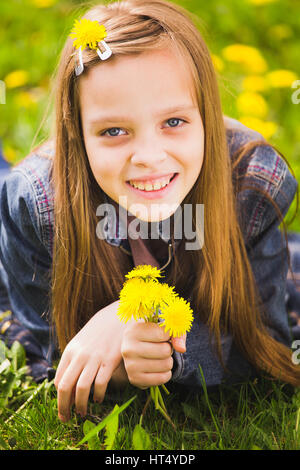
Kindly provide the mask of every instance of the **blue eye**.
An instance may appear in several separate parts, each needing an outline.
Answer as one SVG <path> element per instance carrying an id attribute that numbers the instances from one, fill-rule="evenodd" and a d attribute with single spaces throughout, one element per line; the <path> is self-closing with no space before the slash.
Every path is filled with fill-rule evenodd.
<path id="1" fill-rule="evenodd" d="M 178 118 L 171 118 L 167 121 L 170 125 L 170 127 L 177 127 L 179 121 L 182 121 L 183 123 L 183 120 Z"/>
<path id="2" fill-rule="evenodd" d="M 117 137 L 125 134 L 121 134 L 118 132 L 122 131 L 122 128 L 117 127 L 113 127 L 108 129 L 107 129 L 101 133 L 101 136 L 113 137 Z M 180 122 L 186 122 L 182 119 L 176 118 L 171 118 L 166 121 L 168 124 L 169 122 L 169 127 L 174 128 L 179 126 Z"/>
<path id="3" fill-rule="evenodd" d="M 121 130 L 121 129 L 117 127 L 113 127 L 113 128 L 108 129 L 101 134 L 103 136 L 105 136 L 107 132 L 108 134 L 109 132 L 109 136 L 111 137 L 115 137 L 119 136 L 119 134 L 114 132 L 117 131 Z"/>

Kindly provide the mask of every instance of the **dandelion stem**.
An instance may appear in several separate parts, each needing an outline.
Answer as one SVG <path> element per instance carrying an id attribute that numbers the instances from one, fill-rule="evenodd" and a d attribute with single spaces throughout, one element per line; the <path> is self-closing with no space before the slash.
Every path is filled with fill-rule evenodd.
<path id="1" fill-rule="evenodd" d="M 158 386 L 155 386 L 154 390 L 155 402 L 155 408 L 158 409 L 159 407 L 158 399 L 159 395 L 158 394 L 159 390 Z"/>
<path id="2" fill-rule="evenodd" d="M 167 411 L 166 408 L 165 404 L 162 397 L 161 393 L 159 389 L 159 387 L 157 387 L 158 389 L 158 399 L 161 406 L 164 410 L 165 412 Z"/>
<path id="3" fill-rule="evenodd" d="M 142 412 L 140 420 L 140 424 L 142 424 L 142 421 L 145 415 L 150 403 L 152 398 L 151 395 L 152 394 L 149 394 L 143 409 Z"/>
<path id="4" fill-rule="evenodd" d="M 171 425 L 176 432 L 176 427 L 175 425 L 169 416 L 163 409 L 160 405 L 158 409 L 158 410 Z"/>

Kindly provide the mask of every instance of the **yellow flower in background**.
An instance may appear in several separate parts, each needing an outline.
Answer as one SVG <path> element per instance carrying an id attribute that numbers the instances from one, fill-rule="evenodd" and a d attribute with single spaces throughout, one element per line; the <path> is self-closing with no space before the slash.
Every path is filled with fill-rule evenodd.
<path id="1" fill-rule="evenodd" d="M 298 79 L 298 76 L 293 72 L 289 70 L 280 69 L 269 72 L 266 76 L 266 79 L 270 86 L 270 87 L 275 88 L 282 88 L 287 87 L 287 88 L 291 87 L 292 83 Z"/>
<path id="2" fill-rule="evenodd" d="M 6 160 L 11 163 L 15 163 L 17 161 L 18 157 L 18 152 L 12 147 L 8 145 L 4 145 L 3 151 L 5 159 Z"/>
<path id="3" fill-rule="evenodd" d="M 15 96 L 14 101 L 18 107 L 30 108 L 36 105 L 36 101 L 31 93 L 26 91 L 24 91 L 19 93 Z"/>
<path id="4" fill-rule="evenodd" d="M 239 64 L 250 73 L 255 74 L 265 73 L 268 68 L 267 64 L 265 60 L 259 50 L 254 47 L 246 45 L 240 44 L 233 44 L 226 47 L 222 50 L 222 55 L 227 61 L 232 62 Z"/>
<path id="5" fill-rule="evenodd" d="M 289 25 L 285 24 L 278 24 L 270 27 L 268 31 L 268 35 L 271 37 L 274 37 L 280 40 L 289 38 L 290 37 L 293 35 L 293 31 Z"/>
<path id="6" fill-rule="evenodd" d="M 23 70 L 16 70 L 14 71 L 9 73 L 4 79 L 7 88 L 15 88 L 20 87 L 24 85 L 28 82 L 29 76 L 27 71 Z"/>
<path id="7" fill-rule="evenodd" d="M 150 265 L 139 265 L 131 270 L 128 274 L 124 276 L 128 279 L 132 278 L 139 277 L 146 280 L 147 279 L 155 279 L 159 277 L 162 277 L 159 269 Z"/>
<path id="8" fill-rule="evenodd" d="M 258 132 L 263 135 L 263 137 L 267 140 L 269 139 L 276 133 L 278 129 L 278 125 L 274 122 L 270 121 L 264 121 L 258 118 L 256 118 L 252 116 L 244 116 L 240 118 L 239 117 L 239 121 L 245 125 L 245 126 Z"/>
<path id="9" fill-rule="evenodd" d="M 238 96 L 236 101 L 237 109 L 240 115 L 248 115 L 260 118 L 265 118 L 268 112 L 268 107 L 267 103 L 263 97 L 259 94 L 254 92 L 243 92 Z"/>
<path id="10" fill-rule="evenodd" d="M 224 63 L 220 57 L 218 55 L 212 54 L 211 56 L 213 63 L 214 66 L 217 71 L 220 72 L 224 69 Z"/>
<path id="11" fill-rule="evenodd" d="M 75 20 L 74 26 L 69 36 L 74 38 L 73 46 L 78 50 L 81 46 L 83 50 L 87 47 L 93 49 L 97 49 L 98 45 L 98 42 L 102 41 L 107 35 L 104 25 L 100 25 L 98 21 L 84 18 L 81 21 Z"/>
<path id="12" fill-rule="evenodd" d="M 165 332 L 169 332 L 170 336 L 175 337 L 181 336 L 190 331 L 192 325 L 193 319 L 193 314 L 190 305 L 187 301 L 179 297 L 174 299 L 170 304 L 161 308 L 161 314 L 158 316 L 164 321 L 158 325 L 165 328 Z"/>
<path id="13" fill-rule="evenodd" d="M 45 97 L 46 93 L 46 92 L 43 88 L 39 87 L 35 87 L 25 91 L 21 91 L 15 94 L 14 99 L 14 101 L 17 106 L 29 109 L 29 108 L 34 107 Z"/>
<path id="14" fill-rule="evenodd" d="M 264 5 L 277 2 L 279 0 L 248 0 L 248 2 L 254 5 Z"/>
<path id="15" fill-rule="evenodd" d="M 59 0 L 31 0 L 31 3 L 38 8 L 47 8 L 53 6 Z"/>
<path id="16" fill-rule="evenodd" d="M 242 82 L 242 87 L 244 91 L 253 92 L 262 92 L 268 89 L 268 83 L 264 76 L 256 75 L 251 75 L 246 77 L 245 77 Z"/>

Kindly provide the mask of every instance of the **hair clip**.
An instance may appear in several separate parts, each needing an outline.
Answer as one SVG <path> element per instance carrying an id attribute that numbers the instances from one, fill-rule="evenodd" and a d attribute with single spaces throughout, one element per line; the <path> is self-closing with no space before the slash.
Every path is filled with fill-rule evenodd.
<path id="1" fill-rule="evenodd" d="M 72 46 L 79 50 L 78 53 L 78 62 L 75 66 L 75 72 L 77 76 L 81 74 L 84 69 L 82 55 L 82 50 L 88 47 L 91 49 L 95 49 L 98 55 L 101 60 L 106 60 L 113 54 L 110 48 L 104 40 L 107 35 L 104 25 L 100 25 L 98 21 L 94 20 L 94 21 L 85 18 L 79 21 L 75 20 L 74 26 L 69 36 L 75 39 Z M 104 49 L 102 53 L 98 46 L 100 42 Z"/>

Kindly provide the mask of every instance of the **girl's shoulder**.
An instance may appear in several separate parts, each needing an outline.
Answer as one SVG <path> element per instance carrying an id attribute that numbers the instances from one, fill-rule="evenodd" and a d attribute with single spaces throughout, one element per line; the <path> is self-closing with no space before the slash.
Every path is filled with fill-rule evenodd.
<path id="1" fill-rule="evenodd" d="M 32 189 L 37 202 L 38 207 L 41 212 L 48 210 L 53 210 L 53 188 L 51 184 L 51 171 L 55 147 L 54 140 L 48 140 L 38 147 L 35 148 L 32 152 L 19 162 L 12 167 L 11 174 L 11 179 L 27 180 Z"/>
<path id="2" fill-rule="evenodd" d="M 285 216 L 296 194 L 298 185 L 287 160 L 276 148 L 266 141 L 261 134 L 247 127 L 235 119 L 225 117 L 226 136 L 232 167 L 232 175 L 237 201 L 237 208 L 246 242 L 252 244 L 256 238 L 262 234 L 273 223 L 278 223 L 280 215 Z"/>
<path id="3" fill-rule="evenodd" d="M 54 145 L 53 141 L 49 140 L 34 150 L 23 159 L 12 167 L 11 170 L 4 180 L 1 195 L 1 207 L 2 217 L 10 216 L 21 231 L 30 225 L 32 225 L 40 240 L 50 254 L 52 253 L 53 243 L 54 207 L 54 193 L 51 181 L 52 156 L 54 155 Z"/>
<path id="4" fill-rule="evenodd" d="M 253 142 L 265 142 L 264 137 L 258 132 L 252 129 L 247 127 L 239 121 L 224 115 L 224 122 L 225 126 L 227 143 L 229 151 L 231 157 L 237 152 L 246 144 Z"/>

